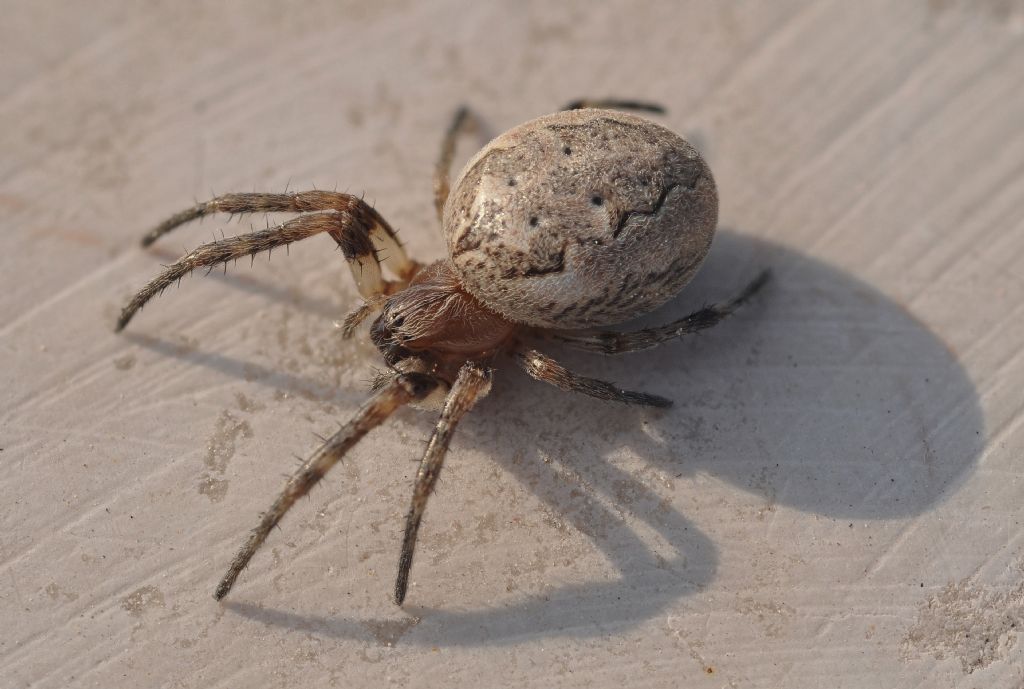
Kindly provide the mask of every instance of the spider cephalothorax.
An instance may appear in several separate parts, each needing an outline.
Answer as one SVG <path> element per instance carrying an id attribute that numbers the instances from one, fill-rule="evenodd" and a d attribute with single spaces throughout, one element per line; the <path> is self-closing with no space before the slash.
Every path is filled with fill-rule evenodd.
<path id="1" fill-rule="evenodd" d="M 563 111 L 527 122 L 496 138 L 470 160 L 449 193 L 449 173 L 457 135 L 472 123 L 467 110 L 459 110 L 445 138 L 435 178 L 435 203 L 448 245 L 449 258 L 424 266 L 409 259 L 385 219 L 361 199 L 344 193 L 317 191 L 277 194 L 244 193 L 219 196 L 172 216 L 145 236 L 144 246 L 183 223 L 214 213 L 294 212 L 300 215 L 273 228 L 205 244 L 173 263 L 135 295 L 122 312 L 116 329 L 121 330 L 147 301 L 196 268 L 214 266 L 326 232 L 342 250 L 365 302 L 346 319 L 344 333 L 350 337 L 358 324 L 376 312 L 369 334 L 388 367 L 374 382 L 372 397 L 300 467 L 237 554 L 214 594 L 222 599 L 269 533 L 299 497 L 306 494 L 355 443 L 405 403 L 442 411 L 418 470 L 402 546 L 394 599 L 404 601 L 419 526 L 457 422 L 490 389 L 492 360 L 510 353 L 530 376 L 563 389 L 613 401 L 661 407 L 672 405 L 667 398 L 621 389 L 610 383 L 577 375 L 522 341 L 543 332 L 572 347 L 609 354 L 637 351 L 716 324 L 756 292 L 769 278 L 764 271 L 730 302 L 710 306 L 664 326 L 631 332 L 585 330 L 619 323 L 653 309 L 675 295 L 693 276 L 709 249 L 717 220 L 717 193 L 711 173 L 692 145 L 654 122 L 599 106 L 659 111 L 655 106 L 628 102 L 576 102 Z M 395 279 L 384 279 L 382 263 Z"/>

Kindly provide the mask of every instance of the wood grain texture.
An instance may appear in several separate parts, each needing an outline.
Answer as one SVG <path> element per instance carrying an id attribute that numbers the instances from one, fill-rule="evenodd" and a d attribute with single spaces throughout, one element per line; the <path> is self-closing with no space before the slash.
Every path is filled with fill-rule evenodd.
<path id="1" fill-rule="evenodd" d="M 1024 434 L 1024 6 L 1015 0 L 903 2 L 473 3 L 439 2 L 177 3 L 4 4 L 0 74 L 0 353 L 0 683 L 8 687 L 435 686 L 952 687 L 1017 688 L 1024 682 L 1019 594 L 1024 568 L 1021 460 Z M 359 302 L 342 256 L 325 236 L 168 291 L 121 337 L 111 333 L 120 307 L 139 285 L 190 248 L 250 229 L 221 217 L 179 231 L 148 251 L 137 246 L 147 227 L 215 192 L 322 188 L 364 195 L 393 226 L 414 259 L 442 257 L 431 178 L 442 134 L 460 103 L 481 112 L 481 140 L 579 97 L 623 97 L 663 103 L 665 125 L 695 144 L 715 172 L 722 227 L 701 271 L 681 296 L 634 326 L 652 327 L 733 295 L 763 266 L 776 276 L 754 303 L 699 337 L 624 358 L 551 351 L 568 369 L 676 400 L 671 411 L 657 412 L 574 398 L 499 364 L 492 393 L 460 425 L 422 529 L 405 611 L 389 600 L 402 524 L 432 416 L 404 410 L 366 440 L 280 525 L 226 606 L 208 596 L 236 546 L 293 466 L 360 406 L 378 360 L 364 333 L 343 341 L 332 325 Z M 474 153 L 472 142 L 456 152 L 457 168 Z"/>

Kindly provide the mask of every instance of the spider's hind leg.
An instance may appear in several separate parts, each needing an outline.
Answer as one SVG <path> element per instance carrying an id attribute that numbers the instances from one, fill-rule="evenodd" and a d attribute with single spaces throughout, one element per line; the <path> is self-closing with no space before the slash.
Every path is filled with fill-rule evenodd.
<path id="1" fill-rule="evenodd" d="M 632 404 L 665 408 L 673 405 L 672 400 L 652 394 L 621 389 L 609 382 L 582 376 L 567 369 L 553 359 L 536 350 L 526 350 L 516 354 L 520 365 L 530 376 L 539 381 L 548 383 L 566 391 L 581 393 L 604 400 Z"/>
<path id="2" fill-rule="evenodd" d="M 466 106 L 461 106 L 455 113 L 442 141 L 440 152 L 435 168 L 434 181 L 435 207 L 438 220 L 442 220 L 444 205 L 449 195 L 450 189 L 450 176 L 457 140 L 462 135 L 471 133 L 479 127 L 479 118 Z"/>
<path id="3" fill-rule="evenodd" d="M 664 114 L 666 111 L 664 107 L 658 104 L 649 102 L 624 99 L 580 99 L 569 102 L 561 110 L 573 110 L 593 108 L 627 110 L 631 110 L 656 114 Z"/>
<path id="4" fill-rule="evenodd" d="M 606 331 L 582 334 L 562 333 L 552 335 L 553 338 L 575 348 L 611 355 L 639 351 L 655 347 L 667 341 L 700 331 L 714 326 L 733 313 L 764 287 L 771 280 L 771 270 L 765 270 L 760 273 L 743 289 L 741 293 L 729 301 L 704 307 L 683 318 L 661 326 L 630 332 Z"/>

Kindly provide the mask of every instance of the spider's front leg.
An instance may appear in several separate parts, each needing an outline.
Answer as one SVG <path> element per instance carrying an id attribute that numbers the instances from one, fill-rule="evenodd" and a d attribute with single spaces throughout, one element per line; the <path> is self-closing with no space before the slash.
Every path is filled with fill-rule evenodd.
<path id="1" fill-rule="evenodd" d="M 426 398 L 438 385 L 438 380 L 423 374 L 410 373 L 398 375 L 391 379 L 366 402 L 349 422 L 330 438 L 309 458 L 289 480 L 280 496 L 262 516 L 259 524 L 252 532 L 232 561 L 228 570 L 217 587 L 214 596 L 218 600 L 223 599 L 231 589 L 237 578 L 271 531 L 299 498 L 307 494 L 340 459 L 369 431 L 379 425 L 402 405 Z"/>
<path id="2" fill-rule="evenodd" d="M 284 194 L 243 193 L 220 196 L 175 215 L 151 231 L 142 242 L 146 245 L 183 223 L 214 213 L 298 212 L 302 214 L 275 227 L 208 243 L 197 248 L 169 266 L 135 295 L 122 311 L 116 330 L 123 329 L 139 309 L 169 286 L 198 268 L 215 266 L 290 244 L 325 231 L 335 240 L 347 260 L 360 293 L 368 301 L 374 301 L 395 288 L 382 275 L 380 253 L 387 266 L 401 279 L 399 286 L 406 284 L 420 266 L 407 257 L 391 227 L 378 212 L 357 196 L 335 192 L 311 191 Z"/>
<path id="3" fill-rule="evenodd" d="M 360 198 L 344 193 L 314 190 L 310 191 L 287 193 L 231 193 L 218 196 L 175 214 L 155 227 L 142 238 L 142 246 L 149 246 L 165 234 L 186 223 L 212 214 L 221 213 L 232 215 L 279 212 L 293 213 L 330 212 L 349 213 L 360 218 L 376 250 L 384 254 L 383 260 L 404 280 L 410 279 L 417 266 L 407 256 L 399 241 L 395 232 L 379 213 Z"/>
<path id="4" fill-rule="evenodd" d="M 492 370 L 473 363 L 467 363 L 461 368 L 455 381 L 446 398 L 443 409 L 418 470 L 412 502 L 407 517 L 395 588 L 395 600 L 400 606 L 405 599 L 419 526 L 430 495 L 433 491 L 455 428 L 461 419 L 477 402 L 489 392 L 492 378 Z"/>

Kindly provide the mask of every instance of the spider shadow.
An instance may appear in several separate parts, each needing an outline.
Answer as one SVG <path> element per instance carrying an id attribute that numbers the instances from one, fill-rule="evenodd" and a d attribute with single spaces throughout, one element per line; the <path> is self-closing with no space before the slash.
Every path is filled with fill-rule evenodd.
<path id="1" fill-rule="evenodd" d="M 255 382 L 272 389 L 296 394 L 306 399 L 330 403 L 335 402 L 351 401 L 354 391 L 339 387 L 336 379 L 309 376 L 283 371 L 280 366 L 269 367 L 248 359 L 244 360 L 207 348 L 197 347 L 148 334 L 130 328 L 118 335 L 125 340 L 166 357 L 208 368 L 224 375 L 248 382 Z M 198 273 L 197 276 L 254 295 L 263 297 L 270 303 L 284 304 L 313 316 L 322 324 L 318 331 L 318 336 L 327 340 L 326 347 L 336 348 L 346 346 L 331 324 L 349 312 L 352 305 L 339 298 L 336 305 L 325 299 L 307 295 L 296 287 L 280 287 L 245 272 L 212 270 Z M 162 248 L 149 247 L 148 252 L 172 263 L 179 256 Z M 342 264 L 337 267 L 339 279 L 346 277 L 347 268 Z"/>
<path id="2" fill-rule="evenodd" d="M 342 302 L 336 304 L 324 299 L 311 296 L 300 289 L 282 287 L 246 271 L 228 270 L 226 265 L 223 269 L 215 269 L 207 271 L 199 271 L 195 274 L 246 293 L 259 296 L 276 302 L 285 303 L 329 321 L 342 319 L 347 312 Z M 179 259 L 182 255 L 160 246 L 152 246 L 147 248 L 148 253 L 169 264 Z M 339 252 L 337 268 L 340 282 L 348 271 Z"/>
<path id="3" fill-rule="evenodd" d="M 584 582 L 549 588 L 542 596 L 521 596 L 527 599 L 511 606 L 452 611 L 407 603 L 396 616 L 365 620 L 293 613 L 230 600 L 223 605 L 233 612 L 268 625 L 307 631 L 327 638 L 362 639 L 374 637 L 386 646 L 401 643 L 429 646 L 475 646 L 485 644 L 512 644 L 539 634 L 584 637 L 605 635 L 625 630 L 662 612 L 681 596 L 698 591 L 712 580 L 719 561 L 713 544 L 695 525 L 635 478 L 608 465 L 602 465 L 602 480 L 593 486 L 599 492 L 608 487 L 603 479 L 613 480 L 616 492 L 629 492 L 632 510 L 653 527 L 675 552 L 667 557 L 651 550 L 619 514 L 595 503 L 579 491 L 577 483 L 553 472 L 539 457 L 501 458 L 498 463 L 521 481 L 529 482 L 554 519 L 567 522 L 559 531 L 577 530 L 591 539 L 620 573 L 622 578 L 606 582 Z M 404 633 L 415 625 L 415 632 Z M 494 421 L 484 418 L 480 424 Z"/>
<path id="4" fill-rule="evenodd" d="M 402 634 L 415 625 L 402 617 L 361 620 L 301 614 L 232 601 L 223 604 L 230 610 L 268 625 L 305 630 L 324 637 L 365 639 L 370 636 L 385 644 L 404 643 L 433 646 L 511 644 L 538 634 L 570 635 L 580 637 L 605 635 L 627 629 L 664 611 L 680 597 L 698 591 L 712 581 L 719 560 L 712 542 L 690 521 L 642 482 L 607 462 L 600 465 L 600 478 L 591 481 L 592 458 L 576 454 L 556 472 L 547 462 L 547 453 L 536 448 L 528 456 L 503 453 L 507 445 L 500 433 L 490 434 L 482 445 L 506 472 L 532 488 L 561 532 L 579 531 L 592 541 L 622 576 L 609 582 L 584 582 L 555 587 L 510 606 L 456 611 L 406 604 L 402 609 L 423 627 L 423 633 Z M 638 517 L 654 529 L 673 552 L 667 555 L 652 550 L 623 517 L 625 512 L 613 511 L 591 499 L 593 493 L 628 495 L 629 515 Z M 500 425 L 505 415 L 500 409 L 482 413 L 475 427 Z M 630 409 L 628 424 L 639 425 L 643 411 Z M 479 446 L 483 435 L 469 439 Z M 582 477 L 583 492 L 576 477 Z"/>
<path id="5" fill-rule="evenodd" d="M 983 448 L 984 422 L 976 390 L 952 351 L 900 305 L 839 269 L 777 245 L 722 230 L 704 268 L 679 299 L 629 327 L 662 323 L 734 294 L 760 267 L 772 266 L 776 277 L 761 295 L 731 319 L 704 334 L 632 356 L 601 358 L 567 350 L 550 350 L 562 362 L 582 373 L 674 398 L 677 405 L 665 413 L 619 406 L 567 395 L 519 376 L 502 380 L 471 422 L 462 424 L 457 444 L 471 444 L 532 490 L 548 510 L 588 537 L 620 575 L 617 580 L 563 585 L 528 600 L 463 612 L 406 605 L 406 611 L 423 620 L 401 640 L 407 645 L 454 645 L 513 644 L 536 635 L 585 637 L 613 633 L 639 625 L 712 582 L 720 564 L 716 545 L 697 525 L 704 518 L 698 506 L 691 520 L 674 507 L 671 489 L 651 488 L 647 473 L 623 469 L 620 456 L 639 457 L 653 469 L 677 480 L 701 474 L 725 481 L 763 501 L 767 509 L 780 505 L 833 519 L 885 520 L 917 516 L 934 507 L 964 481 Z M 297 614 L 234 603 L 228 608 L 264 623 L 304 629 L 339 638 L 366 638 L 371 625 L 396 624 L 385 620 L 367 622 Z M 640 521 L 668 545 L 653 548 L 633 527 Z"/>
<path id="6" fill-rule="evenodd" d="M 916 516 L 935 506 L 963 482 L 984 447 L 984 420 L 977 391 L 953 351 L 899 303 L 837 268 L 788 249 L 722 230 L 706 267 L 684 294 L 684 302 L 671 305 L 667 313 L 645 318 L 648 323 L 663 322 L 730 294 L 760 266 L 772 266 L 776 276 L 763 295 L 723 324 L 701 336 L 649 352 L 642 364 L 662 386 L 654 391 L 677 399 L 674 415 L 680 426 L 668 428 L 667 444 L 685 451 L 684 474 L 705 473 L 728 481 L 773 503 L 838 519 L 892 519 Z M 679 466 L 674 452 L 657 460 L 665 468 Z"/>
<path id="7" fill-rule="evenodd" d="M 195 349 L 144 333 L 127 331 L 120 334 L 123 339 L 166 357 L 209 368 L 221 374 L 231 376 L 240 380 L 257 382 L 272 389 L 296 394 L 306 399 L 329 403 L 351 401 L 353 392 L 324 381 L 271 368 L 263 365 L 229 356 L 207 349 Z"/>

